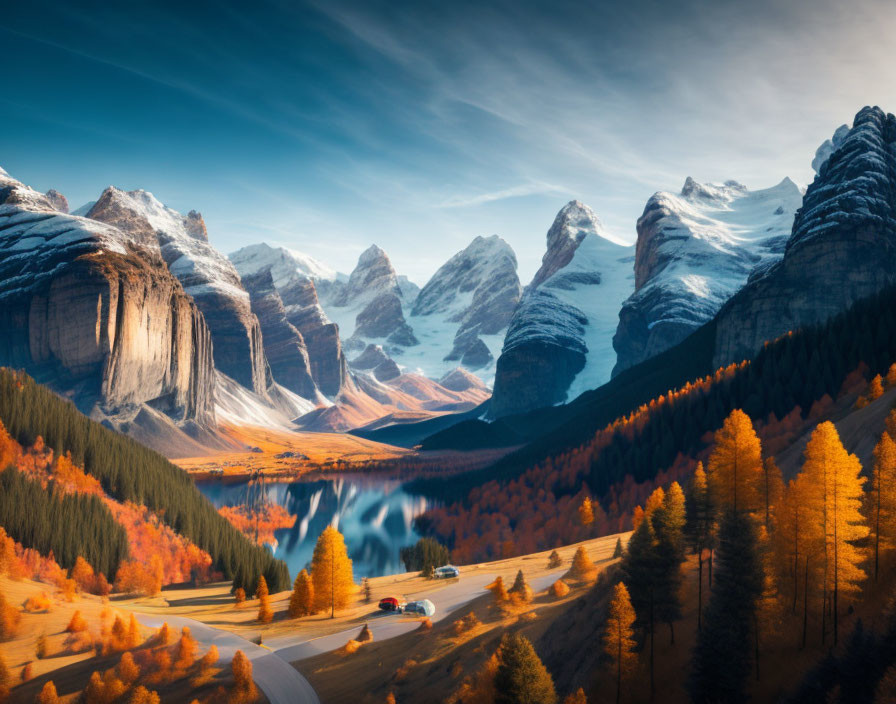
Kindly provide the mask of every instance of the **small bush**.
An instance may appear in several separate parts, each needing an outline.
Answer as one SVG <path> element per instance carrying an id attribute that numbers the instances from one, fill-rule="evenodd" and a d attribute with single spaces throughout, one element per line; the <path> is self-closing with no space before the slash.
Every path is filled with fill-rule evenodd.
<path id="1" fill-rule="evenodd" d="M 52 609 L 52 603 L 46 592 L 42 592 L 41 594 L 32 596 L 27 599 L 23 606 L 24 610 L 29 613 L 48 612 Z"/>
<path id="2" fill-rule="evenodd" d="M 455 636 L 460 636 L 474 629 L 481 623 L 475 613 L 471 611 L 470 613 L 454 622 L 453 629 Z"/>
<path id="3" fill-rule="evenodd" d="M 558 580 L 553 583 L 550 589 L 552 595 L 557 598 L 562 598 L 569 594 L 571 588 L 562 580 Z"/>
<path id="4" fill-rule="evenodd" d="M 559 568 L 562 564 L 562 560 L 559 554 L 556 549 L 552 551 L 549 557 L 548 568 L 553 569 Z"/>

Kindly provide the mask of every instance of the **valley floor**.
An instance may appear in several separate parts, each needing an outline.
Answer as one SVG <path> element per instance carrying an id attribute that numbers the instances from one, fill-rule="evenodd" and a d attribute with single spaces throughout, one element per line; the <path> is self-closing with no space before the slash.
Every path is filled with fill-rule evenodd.
<path id="1" fill-rule="evenodd" d="M 465 471 L 490 464 L 508 452 L 510 448 L 493 449 L 467 452 L 453 451 L 419 452 L 362 438 L 346 433 L 332 433 L 282 430 L 243 425 L 221 425 L 220 432 L 237 444 L 250 448 L 243 451 L 221 451 L 197 457 L 175 458 L 170 460 L 197 479 L 243 480 L 258 472 L 263 472 L 266 477 L 284 479 L 296 478 L 316 472 L 367 471 L 369 465 L 375 463 L 378 473 L 406 476 L 417 476 L 429 472 L 443 472 L 454 466 L 457 471 Z"/>

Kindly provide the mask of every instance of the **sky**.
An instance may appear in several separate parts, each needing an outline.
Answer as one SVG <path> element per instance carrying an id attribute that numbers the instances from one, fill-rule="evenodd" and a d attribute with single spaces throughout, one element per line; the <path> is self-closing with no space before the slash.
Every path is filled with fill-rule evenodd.
<path id="1" fill-rule="evenodd" d="M 397 271 L 420 284 L 477 235 L 499 234 L 516 250 L 522 281 L 528 283 L 544 253 L 546 233 L 558 210 L 572 198 L 589 204 L 618 241 L 635 242 L 637 219 L 653 192 L 680 189 L 686 177 L 713 182 L 735 179 L 754 189 L 771 186 L 787 176 L 804 185 L 812 180 L 811 160 L 818 145 L 867 103 L 896 111 L 895 4 L 889 0 L 813 0 L 564 2 L 486 2 L 317 1 L 57 3 L 34 1 L 6 5 L 0 31 L 4 67 L 0 106 L 0 167 L 32 187 L 62 191 L 74 207 L 97 198 L 104 187 L 144 188 L 178 211 L 201 210 L 213 244 L 226 253 L 261 240 L 303 251 L 346 273 L 372 242 L 386 249 Z"/>

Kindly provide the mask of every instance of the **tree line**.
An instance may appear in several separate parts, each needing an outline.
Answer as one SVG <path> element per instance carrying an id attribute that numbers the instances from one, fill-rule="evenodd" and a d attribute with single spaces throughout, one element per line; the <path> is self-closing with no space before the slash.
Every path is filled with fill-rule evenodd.
<path id="1" fill-rule="evenodd" d="M 22 372 L 0 367 L 0 418 L 12 437 L 24 446 L 30 446 L 40 437 L 59 455 L 69 452 L 74 463 L 99 480 L 105 492 L 119 501 L 130 501 L 148 507 L 176 532 L 183 535 L 212 556 L 215 569 L 234 582 L 234 586 L 254 591 L 258 574 L 263 574 L 273 591 L 285 590 L 289 584 L 288 570 L 282 561 L 274 559 L 269 551 L 253 544 L 223 517 L 199 491 L 188 474 L 157 453 L 129 438 L 87 418 L 68 401 L 63 400 Z"/>
<path id="2" fill-rule="evenodd" d="M 52 485 L 45 490 L 39 482 L 28 479 L 12 466 L 0 472 L 0 524 L 12 539 L 45 555 L 52 554 L 59 565 L 67 569 L 73 568 L 79 556 L 84 558 L 99 571 L 113 576 L 120 563 L 128 554 L 128 543 L 124 529 L 115 521 L 105 504 L 96 495 L 70 494 L 58 490 Z"/>

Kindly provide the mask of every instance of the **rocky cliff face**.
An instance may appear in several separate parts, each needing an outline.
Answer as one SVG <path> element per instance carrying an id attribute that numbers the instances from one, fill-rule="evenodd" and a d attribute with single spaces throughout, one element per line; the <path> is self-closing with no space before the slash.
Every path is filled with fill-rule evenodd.
<path id="1" fill-rule="evenodd" d="M 308 350 L 310 367 L 313 379 L 321 392 L 330 398 L 334 398 L 351 385 L 338 327 L 328 319 L 319 303 L 314 283 L 308 278 L 297 275 L 279 290 L 288 320 L 301 334 Z"/>
<path id="2" fill-rule="evenodd" d="M 896 280 L 896 118 L 876 107 L 865 107 L 856 116 L 852 128 L 821 164 L 818 176 L 808 189 L 797 213 L 783 259 L 768 270 L 754 275 L 744 288 L 725 305 L 717 317 L 716 363 L 720 365 L 751 356 L 765 342 L 800 326 L 822 321 Z"/>
<path id="3" fill-rule="evenodd" d="M 127 234 L 110 225 L 60 213 L 46 197 L 0 172 L 0 363 L 24 368 L 40 381 L 73 398 L 83 410 L 97 417 L 133 417 L 149 406 L 177 421 L 213 425 L 215 384 L 211 337 L 202 315 L 179 282 L 153 254 L 134 244 Z"/>
<path id="4" fill-rule="evenodd" d="M 591 209 L 577 201 L 572 201 L 559 212 L 547 235 L 547 247 L 541 267 L 526 290 L 509 326 L 497 367 L 490 413 L 495 417 L 555 404 L 573 398 L 589 388 L 595 388 L 609 379 L 613 363 L 612 337 L 617 323 L 619 306 L 632 290 L 633 247 L 620 245 L 609 239 L 601 223 Z"/>
<path id="5" fill-rule="evenodd" d="M 279 293 L 274 286 L 270 270 L 262 270 L 260 273 L 242 278 L 242 282 L 250 297 L 252 311 L 256 316 L 260 325 L 264 343 L 264 351 L 274 377 L 278 383 L 306 399 L 316 400 L 318 392 L 312 375 L 310 357 L 303 336 L 293 324 L 289 322 L 286 311 Z"/>
<path id="6" fill-rule="evenodd" d="M 163 205 L 152 194 L 142 190 L 127 192 L 111 187 L 106 189 L 87 214 L 89 218 L 115 226 L 143 246 L 159 252 L 172 274 L 176 276 L 202 312 L 212 335 L 215 366 L 225 374 L 261 396 L 265 396 L 272 381 L 263 348 L 261 327 L 252 310 L 248 294 L 243 288 L 238 274 L 232 263 L 209 244 L 205 225 L 200 214 L 192 210 L 186 217 Z"/>
<path id="7" fill-rule="evenodd" d="M 404 316 L 405 301 L 403 288 L 408 288 L 409 282 L 402 285 L 386 253 L 376 245 L 372 245 L 360 255 L 357 265 L 344 285 L 335 288 L 334 293 L 323 303 L 329 317 L 336 321 L 347 348 L 356 352 L 364 349 L 372 340 L 392 350 L 414 346 L 419 343 Z"/>
<path id="8" fill-rule="evenodd" d="M 476 237 L 468 247 L 455 255 L 438 270 L 421 290 L 413 304 L 410 321 L 415 330 L 425 330 L 427 339 L 437 339 L 453 335 L 450 349 L 444 357 L 445 361 L 456 362 L 474 370 L 490 366 L 494 358 L 489 345 L 496 347 L 508 325 L 521 296 L 521 288 L 517 272 L 517 261 L 512 248 L 497 235 L 486 237 Z"/>
<path id="9" fill-rule="evenodd" d="M 752 191 L 732 180 L 721 185 L 701 184 L 688 177 L 680 194 L 660 192 L 651 197 L 637 225 L 638 235 L 635 262 L 635 291 L 621 306 L 618 327 L 613 342 L 617 357 L 614 374 L 657 354 L 676 344 L 713 317 L 725 302 L 744 285 L 751 272 L 763 270 L 780 259 L 802 196 L 797 185 L 788 178 L 768 189 Z"/>
<path id="10" fill-rule="evenodd" d="M 315 279 L 342 285 L 339 275 L 309 257 L 281 248 L 260 244 L 244 248 L 231 255 L 231 260 L 241 276 L 245 278 L 254 276 L 266 271 L 270 273 L 273 286 L 281 298 L 287 320 L 301 335 L 306 347 L 312 379 L 321 393 L 332 399 L 337 397 L 351 382 L 338 328 L 327 316 L 320 304 Z"/>

